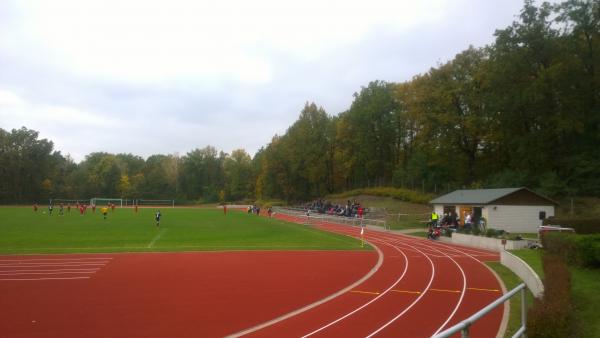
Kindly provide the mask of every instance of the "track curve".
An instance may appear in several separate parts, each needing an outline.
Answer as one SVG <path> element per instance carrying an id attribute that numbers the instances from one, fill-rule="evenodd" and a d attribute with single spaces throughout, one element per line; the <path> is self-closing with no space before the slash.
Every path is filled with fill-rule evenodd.
<path id="1" fill-rule="evenodd" d="M 489 251 L 455 246 L 398 234 L 367 230 L 363 238 L 380 250 L 384 256 L 383 264 L 373 275 L 355 288 L 314 308 L 261 328 L 244 336 L 251 337 L 294 336 L 309 337 L 428 337 L 463 320 L 496 299 L 501 295 L 501 287 L 498 280 L 482 262 L 488 260 L 499 260 L 499 254 Z M 498 308 L 472 326 L 471 333 L 478 337 L 496 337 L 502 318 L 502 308 Z M 320 229 L 360 238 L 360 228 L 328 223 L 317 224 Z M 299 221 L 290 216 L 277 215 L 282 219 Z"/>

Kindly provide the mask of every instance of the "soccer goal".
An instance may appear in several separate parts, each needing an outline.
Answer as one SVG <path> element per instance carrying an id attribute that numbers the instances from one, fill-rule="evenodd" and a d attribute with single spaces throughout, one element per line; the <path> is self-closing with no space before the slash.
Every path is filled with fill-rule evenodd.
<path id="1" fill-rule="evenodd" d="M 93 198 L 90 200 L 90 204 L 98 206 L 103 205 L 108 205 L 112 203 L 116 205 L 123 206 L 123 199 L 119 198 Z"/>
<path id="2" fill-rule="evenodd" d="M 174 208 L 175 204 L 175 200 L 164 200 L 144 199 L 138 199 L 137 201 L 137 205 L 140 206 L 169 206 Z"/>
<path id="3" fill-rule="evenodd" d="M 86 204 L 90 202 L 90 200 L 86 198 L 87 199 L 68 199 L 54 198 L 56 199 L 51 199 L 49 200 L 49 204 L 55 205 L 60 204 L 67 205 L 71 204 L 73 205 L 82 204 Z"/>

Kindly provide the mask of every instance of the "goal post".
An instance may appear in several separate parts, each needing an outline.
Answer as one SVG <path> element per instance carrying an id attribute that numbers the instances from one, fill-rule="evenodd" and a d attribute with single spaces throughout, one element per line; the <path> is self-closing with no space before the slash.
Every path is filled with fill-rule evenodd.
<path id="1" fill-rule="evenodd" d="M 49 200 L 49 204 L 53 204 L 51 205 L 58 204 L 74 204 L 72 205 L 81 204 L 86 204 L 90 202 L 90 199 L 87 198 L 83 199 L 67 199 L 55 198 Z"/>
<path id="2" fill-rule="evenodd" d="M 117 205 L 123 206 L 123 199 L 119 198 L 96 198 L 98 197 L 90 199 L 90 204 L 93 205 L 107 205 L 111 203 L 113 203 Z"/>

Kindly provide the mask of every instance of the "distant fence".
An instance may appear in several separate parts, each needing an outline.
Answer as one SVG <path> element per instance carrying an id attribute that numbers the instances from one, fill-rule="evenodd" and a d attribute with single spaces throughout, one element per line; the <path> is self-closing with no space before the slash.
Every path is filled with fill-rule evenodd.
<path id="1" fill-rule="evenodd" d="M 309 212 L 303 209 L 297 208 L 291 208 L 273 207 L 273 212 L 292 216 L 303 219 L 305 223 L 311 224 L 326 223 L 344 224 L 354 226 L 376 226 L 384 229 L 388 229 L 387 224 L 385 220 L 339 216 L 323 214 L 313 212 Z"/>

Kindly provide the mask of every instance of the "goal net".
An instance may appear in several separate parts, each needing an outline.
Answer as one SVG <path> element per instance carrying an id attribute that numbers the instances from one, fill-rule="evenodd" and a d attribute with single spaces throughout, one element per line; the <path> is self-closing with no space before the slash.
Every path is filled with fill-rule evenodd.
<path id="1" fill-rule="evenodd" d="M 90 204 L 98 206 L 104 205 L 108 205 L 112 203 L 116 205 L 123 206 L 123 199 L 119 198 L 93 198 L 90 200 Z"/>
<path id="2" fill-rule="evenodd" d="M 174 207 L 175 203 L 174 204 L 174 200 L 165 200 L 145 199 L 138 199 L 137 201 L 137 205 L 140 206 L 167 206 Z"/>
<path id="3" fill-rule="evenodd" d="M 83 204 L 87 204 L 91 201 L 88 199 L 66 199 L 57 198 L 53 199 L 49 199 L 49 203 L 55 205 L 61 204 L 66 205 L 72 204 L 71 205 Z"/>

